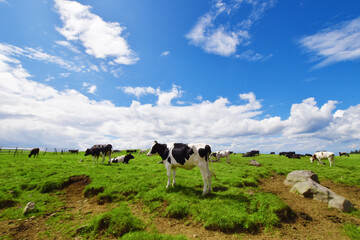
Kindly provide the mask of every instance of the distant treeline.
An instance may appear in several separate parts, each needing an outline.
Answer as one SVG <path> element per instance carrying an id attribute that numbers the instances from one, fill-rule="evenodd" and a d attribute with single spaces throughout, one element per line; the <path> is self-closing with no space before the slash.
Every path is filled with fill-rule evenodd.
<path id="1" fill-rule="evenodd" d="M 360 150 L 353 150 L 355 151 L 351 151 L 350 154 L 360 154 Z"/>

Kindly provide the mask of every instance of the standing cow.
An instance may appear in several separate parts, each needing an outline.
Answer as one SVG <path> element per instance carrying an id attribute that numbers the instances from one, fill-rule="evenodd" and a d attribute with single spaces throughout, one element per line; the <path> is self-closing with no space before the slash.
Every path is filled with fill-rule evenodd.
<path id="1" fill-rule="evenodd" d="M 33 148 L 28 156 L 30 158 L 32 156 L 34 156 L 34 158 L 39 155 L 39 150 L 41 149 L 37 148 Z"/>
<path id="2" fill-rule="evenodd" d="M 211 153 L 211 157 L 212 156 L 216 158 L 218 162 L 220 162 L 220 158 L 225 158 L 226 156 L 227 160 L 227 163 L 231 163 L 229 161 L 229 157 L 231 153 L 233 153 L 232 151 L 226 150 L 220 150 L 222 151 L 217 151 L 213 153 Z"/>
<path id="3" fill-rule="evenodd" d="M 188 170 L 192 169 L 197 166 L 199 168 L 204 182 L 203 195 L 210 193 L 211 189 L 211 173 L 209 167 L 209 156 L 211 152 L 210 146 L 205 144 L 185 144 L 181 143 L 161 144 L 155 141 L 148 153 L 147 156 L 151 156 L 155 154 L 159 154 L 165 167 L 167 171 L 168 180 L 166 188 L 168 188 L 170 184 L 171 178 L 171 169 L 173 173 L 173 180 L 172 184 L 174 187 L 175 183 L 176 169 L 178 167 L 183 168 Z"/>
<path id="4" fill-rule="evenodd" d="M 317 159 L 318 164 L 322 164 L 324 165 L 326 164 L 322 162 L 321 159 L 328 159 L 330 164 L 330 166 L 335 165 L 334 158 L 334 153 L 332 152 L 320 151 L 322 152 L 317 152 L 313 154 L 310 158 L 311 163 L 313 163 L 315 159 L 316 161 Z"/>
<path id="5" fill-rule="evenodd" d="M 108 145 L 95 145 L 90 148 L 86 149 L 84 156 L 91 155 L 93 156 L 93 164 L 95 164 L 95 156 L 97 160 L 96 162 L 98 163 L 98 159 L 101 154 L 103 158 L 102 165 L 105 159 L 105 156 L 109 156 L 109 164 L 111 160 L 112 145 L 110 144 L 106 144 Z"/>

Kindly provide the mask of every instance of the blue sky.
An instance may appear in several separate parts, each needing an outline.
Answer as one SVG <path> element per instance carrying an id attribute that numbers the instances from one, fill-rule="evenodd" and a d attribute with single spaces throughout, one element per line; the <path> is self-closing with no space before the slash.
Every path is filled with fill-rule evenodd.
<path id="1" fill-rule="evenodd" d="M 356 0 L 339 1 L 331 0 L 302 1 L 268 0 L 151 1 L 143 0 L 66 1 L 62 0 L 20 1 L 0 0 L 0 144 L 9 146 L 83 148 L 99 143 L 112 143 L 115 148 L 148 148 L 154 139 L 160 142 L 204 142 L 212 145 L 214 150 L 229 149 L 240 152 L 257 149 L 263 152 L 293 150 L 304 153 L 319 150 L 348 151 L 360 148 L 360 98 L 358 94 L 360 74 L 360 2 Z"/>

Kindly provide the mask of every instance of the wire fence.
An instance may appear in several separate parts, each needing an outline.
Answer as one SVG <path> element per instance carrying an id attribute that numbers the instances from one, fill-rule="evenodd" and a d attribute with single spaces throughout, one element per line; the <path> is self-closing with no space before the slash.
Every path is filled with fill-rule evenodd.
<path id="1" fill-rule="evenodd" d="M 16 156 L 19 155 L 29 154 L 33 148 L 28 147 L 24 147 L 4 146 L 0 146 L 0 155 L 5 154 Z M 42 155 L 51 154 L 57 155 L 58 154 L 78 154 L 79 150 L 79 149 L 58 148 L 57 148 L 39 148 L 39 155 L 42 154 Z"/>

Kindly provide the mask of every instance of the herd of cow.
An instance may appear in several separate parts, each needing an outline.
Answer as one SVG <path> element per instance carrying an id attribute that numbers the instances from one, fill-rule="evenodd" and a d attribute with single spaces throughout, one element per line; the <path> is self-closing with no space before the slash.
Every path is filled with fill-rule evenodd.
<path id="1" fill-rule="evenodd" d="M 204 185 L 203 190 L 203 195 L 210 193 L 211 189 L 211 179 L 213 172 L 209 168 L 209 162 L 212 162 L 211 157 L 216 158 L 216 161 L 220 161 L 220 158 L 227 158 L 227 163 L 229 163 L 229 157 L 233 152 L 227 150 L 211 152 L 211 147 L 206 144 L 186 144 L 180 143 L 162 144 L 155 141 L 151 147 L 150 150 L 144 149 L 139 150 L 139 155 L 147 152 L 147 156 L 151 156 L 157 154 L 161 157 L 160 163 L 164 164 L 167 171 L 168 180 L 167 183 L 166 188 L 170 187 L 171 179 L 171 172 L 173 176 L 172 186 L 176 185 L 175 184 L 176 168 L 179 167 L 189 170 L 195 167 L 199 168 L 202 176 Z M 103 157 L 102 164 L 105 160 L 105 156 L 109 156 L 109 164 L 114 163 L 123 163 L 128 164 L 131 159 L 135 159 L 131 153 L 137 152 L 137 150 L 127 150 L 127 154 L 113 158 L 111 158 L 112 148 L 112 144 L 107 144 L 103 145 L 95 145 L 90 148 L 86 149 L 84 156 L 92 155 L 93 159 L 93 163 L 97 162 L 100 155 Z M 325 151 L 314 152 L 314 155 L 309 154 L 301 155 L 294 152 L 280 152 L 279 155 L 288 157 L 289 158 L 299 158 L 303 156 L 310 156 L 310 160 L 312 164 L 315 160 L 320 164 L 326 164 L 320 160 L 328 159 L 330 163 L 330 167 L 334 165 L 334 153 Z M 259 155 L 259 150 L 253 150 L 242 155 L 245 157 L 251 157 Z M 39 155 L 39 148 L 35 148 L 30 151 L 29 157 Z M 339 156 L 349 156 L 349 153 L 339 152 Z M 273 151 L 271 154 L 275 154 Z"/>

